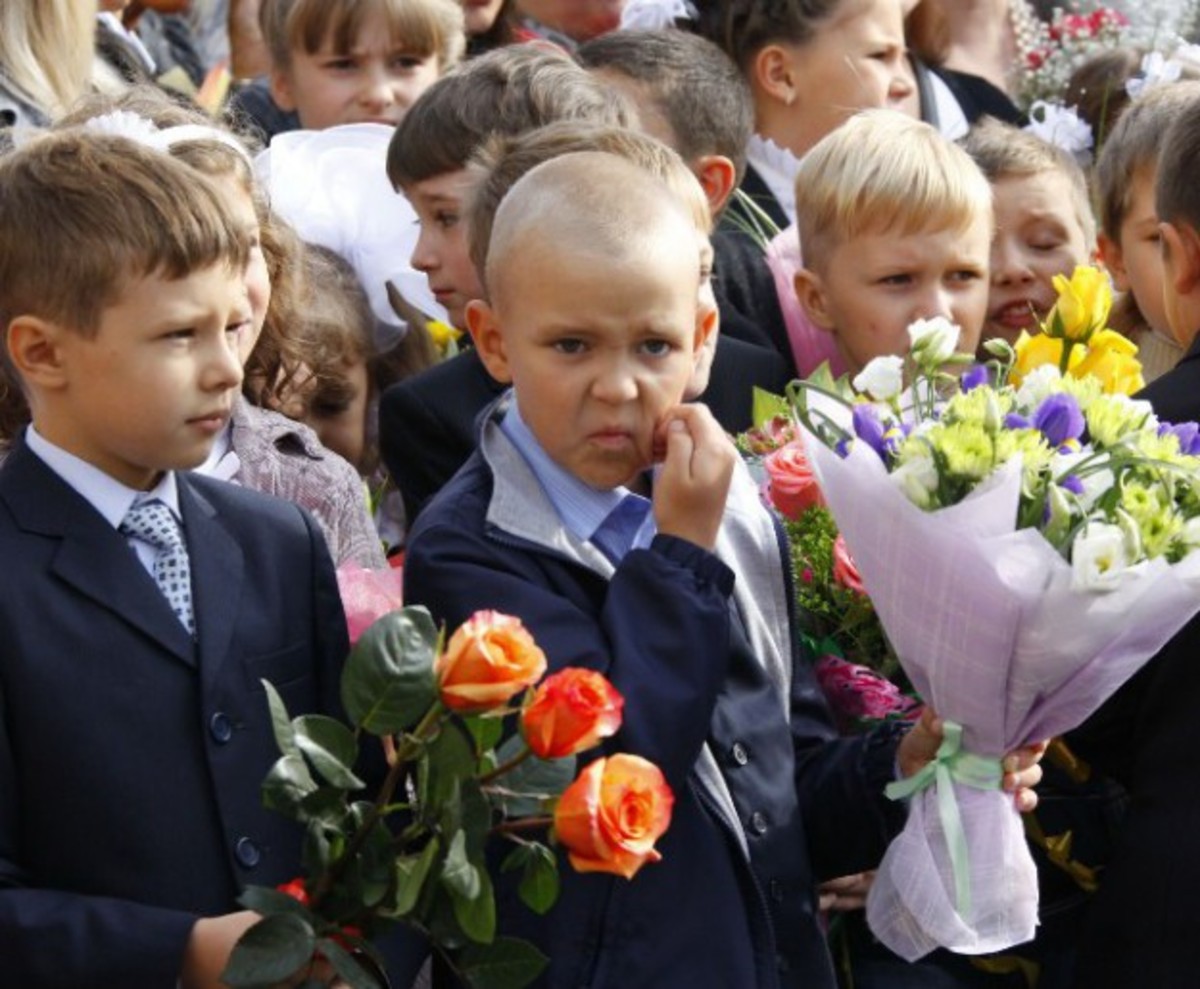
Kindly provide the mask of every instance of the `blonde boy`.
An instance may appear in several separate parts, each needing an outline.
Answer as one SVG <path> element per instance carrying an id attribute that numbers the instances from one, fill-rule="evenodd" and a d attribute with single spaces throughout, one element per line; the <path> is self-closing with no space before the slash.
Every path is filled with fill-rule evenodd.
<path id="1" fill-rule="evenodd" d="M 207 181 L 184 163 L 120 137 L 65 131 L 40 138 L 0 159 L 0 326 L 5 330 L 5 358 L 28 397 L 33 423 L 15 442 L 0 471 L 0 841 L 0 947 L 5 983 L 33 989 L 66 985 L 215 987 L 235 940 L 257 918 L 235 906 L 244 884 L 284 882 L 298 872 L 303 834 L 261 804 L 261 781 L 277 756 L 259 676 L 283 686 L 296 710 L 337 712 L 337 673 L 347 647 L 334 574 L 323 537 L 310 517 L 291 504 L 186 472 L 203 461 L 227 420 L 242 377 L 237 343 L 251 322 L 245 275 L 250 246 L 242 224 Z"/>
<path id="2" fill-rule="evenodd" d="M 1165 313 L 1160 224 L 1154 201 L 1159 157 L 1167 132 L 1179 112 L 1200 97 L 1200 82 L 1181 82 L 1154 88 L 1130 105 L 1108 136 L 1097 164 L 1095 179 L 1101 229 L 1098 239 L 1099 254 L 1112 276 L 1116 288 L 1126 294 L 1114 314 L 1114 326 L 1130 334 L 1140 347 L 1138 355 L 1146 380 L 1154 380 L 1177 363 L 1184 349 L 1172 334 Z"/>
<path id="3" fill-rule="evenodd" d="M 270 55 L 270 92 L 276 104 L 285 111 L 295 111 L 304 129 L 321 129 L 342 124 L 373 122 L 394 126 L 423 91 L 461 58 L 465 47 L 462 7 L 453 0 L 263 0 L 259 15 L 262 33 Z"/>
<path id="4" fill-rule="evenodd" d="M 1031 134 L 991 119 L 974 127 L 962 144 L 992 184 L 996 228 L 990 260 L 990 290 L 983 339 L 1002 337 L 1013 343 L 1022 331 L 1036 332 L 1036 323 L 1046 315 L 1057 298 L 1052 279 L 1057 274 L 1070 275 L 1076 266 L 1088 264 L 1094 253 L 1096 231 L 1085 176 L 1071 155 Z"/>
<path id="5" fill-rule="evenodd" d="M 892 111 L 870 111 L 857 115 L 824 139 L 806 156 L 796 180 L 797 218 L 806 267 L 796 274 L 796 293 L 813 323 L 833 334 L 852 375 L 877 356 L 905 354 L 908 347 L 907 325 L 920 318 L 944 317 L 961 327 L 960 348 L 969 353 L 975 350 L 986 314 L 988 258 L 992 232 L 991 194 L 987 181 L 967 155 L 927 125 Z"/>

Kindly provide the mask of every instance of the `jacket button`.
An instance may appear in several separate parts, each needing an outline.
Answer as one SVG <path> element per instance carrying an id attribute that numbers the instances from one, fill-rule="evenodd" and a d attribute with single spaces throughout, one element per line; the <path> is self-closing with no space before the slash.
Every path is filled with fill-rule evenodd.
<path id="1" fill-rule="evenodd" d="M 766 816 L 761 812 L 754 812 L 751 816 L 750 823 L 751 830 L 757 835 L 762 835 L 766 833 L 768 829 L 768 822 Z"/>
<path id="2" fill-rule="evenodd" d="M 742 742 L 738 741 L 733 744 L 730 751 L 731 758 L 737 766 L 744 766 L 748 764 L 750 758 L 749 753 L 746 747 Z"/>
<path id="3" fill-rule="evenodd" d="M 777 902 L 782 902 L 785 897 L 784 883 L 778 879 L 771 879 L 768 884 L 770 897 Z"/>
<path id="4" fill-rule="evenodd" d="M 247 837 L 242 837 L 237 840 L 235 847 L 235 856 L 238 862 L 247 869 L 254 868 L 261 861 L 261 851 L 255 842 Z"/>
<path id="5" fill-rule="evenodd" d="M 211 736 L 218 744 L 225 744 L 231 740 L 233 733 L 233 727 L 231 719 L 225 713 L 217 712 L 210 718 L 209 727 Z"/>

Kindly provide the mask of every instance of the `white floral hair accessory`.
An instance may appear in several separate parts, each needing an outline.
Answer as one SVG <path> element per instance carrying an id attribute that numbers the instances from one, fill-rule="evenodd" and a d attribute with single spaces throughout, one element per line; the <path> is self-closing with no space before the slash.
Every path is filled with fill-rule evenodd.
<path id="1" fill-rule="evenodd" d="M 431 292 L 426 276 L 412 267 L 411 258 L 419 232 L 417 216 L 406 198 L 393 189 L 386 172 L 387 150 L 394 128 L 381 124 L 365 123 L 338 126 L 318 131 L 293 131 L 275 136 L 269 148 L 255 158 L 255 171 L 267 192 L 272 209 L 292 225 L 304 241 L 324 246 L 343 257 L 354 269 L 368 297 L 376 322 L 375 344 L 380 353 L 393 347 L 407 332 L 407 323 L 397 314 L 388 297 L 388 282 L 420 312 L 445 322 L 448 317 Z"/>
<path id="2" fill-rule="evenodd" d="M 123 137 L 147 147 L 166 152 L 177 144 L 195 141 L 210 141 L 222 144 L 234 150 L 244 158 L 248 165 L 252 163 L 248 150 L 233 134 L 219 128 L 198 124 L 177 125 L 160 129 L 151 121 L 131 111 L 117 110 L 90 119 L 81 125 L 81 129 L 94 133 Z"/>
<path id="3" fill-rule="evenodd" d="M 1152 51 L 1145 55 L 1141 61 L 1140 72 L 1126 81 L 1126 90 L 1131 99 L 1136 100 L 1155 87 L 1179 81 L 1183 70 L 1182 64 L 1173 57 L 1167 60 L 1160 51 Z"/>
<path id="4" fill-rule="evenodd" d="M 630 0 L 622 10 L 620 29 L 657 30 L 674 27 L 677 20 L 695 20 L 698 15 L 696 8 L 689 0 Z"/>
<path id="5" fill-rule="evenodd" d="M 1071 154 L 1084 165 L 1088 162 L 1094 142 L 1091 126 L 1078 115 L 1076 108 L 1038 100 L 1030 107 L 1030 122 L 1023 130 Z"/>

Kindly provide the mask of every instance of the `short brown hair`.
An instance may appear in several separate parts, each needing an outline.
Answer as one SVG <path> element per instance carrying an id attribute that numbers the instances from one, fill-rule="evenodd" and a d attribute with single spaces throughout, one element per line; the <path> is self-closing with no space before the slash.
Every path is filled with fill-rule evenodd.
<path id="1" fill-rule="evenodd" d="M 622 98 L 593 77 L 559 49 L 529 45 L 505 47 L 476 57 L 437 81 L 416 100 L 397 127 L 388 147 L 387 174 L 395 187 L 403 187 L 463 168 L 489 137 L 496 135 L 517 135 L 560 119 L 589 119 L 600 123 L 624 125 L 632 123 L 632 113 Z"/>
<path id="2" fill-rule="evenodd" d="M 1089 247 L 1094 246 L 1096 226 L 1085 175 L 1075 159 L 1067 152 L 1032 134 L 992 118 L 984 118 L 972 128 L 960 144 L 974 160 L 992 184 L 1006 178 L 1022 178 L 1056 170 L 1067 179 L 1071 190 L 1074 211 Z"/>
<path id="3" fill-rule="evenodd" d="M 833 16 L 847 0 L 715 0 L 699 4 L 698 32 L 718 44 L 735 62 L 744 74 L 749 75 L 749 67 L 755 55 L 766 46 L 774 42 L 805 44 L 813 38 L 821 24 Z"/>
<path id="4" fill-rule="evenodd" d="M 392 39 L 414 53 L 424 56 L 436 55 L 443 71 L 459 63 L 466 45 L 461 6 L 454 0 L 263 0 L 259 9 L 259 24 L 274 66 L 285 70 L 290 67 L 293 53 L 297 50 L 312 54 L 318 51 L 327 38 L 332 38 L 334 51 L 346 54 L 357 38 L 366 17 L 378 11 L 384 13 Z"/>
<path id="5" fill-rule="evenodd" d="M 1177 110 L 1175 119 L 1165 136 L 1160 156 L 1156 191 L 1156 209 L 1160 221 L 1175 224 L 1185 224 L 1200 231 L 1200 187 L 1195 178 L 1196 161 L 1200 161 L 1200 99 L 1189 99 Z"/>
<path id="6" fill-rule="evenodd" d="M 103 310 L 116 303 L 129 280 L 156 275 L 172 280 L 221 264 L 239 272 L 246 267 L 250 245 L 216 189 L 192 169 L 165 154 L 121 137 L 70 130 L 41 136 L 0 159 L 0 326 L 6 327 L 18 316 L 31 313 L 89 336 L 97 331 Z"/>
<path id="7" fill-rule="evenodd" d="M 503 198 L 519 179 L 542 163 L 567 154 L 579 152 L 604 152 L 624 159 L 659 178 L 679 196 L 694 216 L 699 228 L 708 231 L 712 225 L 707 201 L 694 175 L 675 151 L 653 137 L 628 129 L 600 126 L 578 121 L 564 121 L 510 139 L 496 139 L 483 150 L 472 165 L 480 175 L 468 206 L 468 236 L 470 257 L 480 277 L 480 284 L 484 284 L 490 241 L 496 213 Z"/>

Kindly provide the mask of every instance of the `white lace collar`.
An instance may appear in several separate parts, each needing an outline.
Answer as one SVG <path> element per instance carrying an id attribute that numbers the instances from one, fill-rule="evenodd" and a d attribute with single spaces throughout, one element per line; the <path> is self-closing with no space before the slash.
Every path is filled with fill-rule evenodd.
<path id="1" fill-rule="evenodd" d="M 747 160 L 756 170 L 793 224 L 796 220 L 795 192 L 794 185 L 801 161 L 792 151 L 777 144 L 771 139 L 755 133 L 751 137 L 747 147 Z"/>

